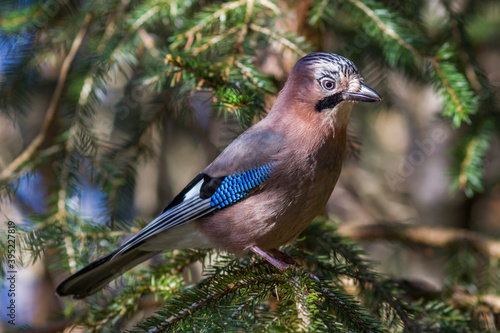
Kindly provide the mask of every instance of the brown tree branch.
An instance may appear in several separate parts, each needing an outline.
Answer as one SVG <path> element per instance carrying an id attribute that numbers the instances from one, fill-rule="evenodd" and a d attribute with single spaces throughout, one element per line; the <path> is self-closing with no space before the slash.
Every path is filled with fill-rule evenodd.
<path id="1" fill-rule="evenodd" d="M 435 247 L 449 248 L 461 243 L 466 243 L 479 253 L 486 256 L 491 257 L 500 258 L 500 241 L 488 237 L 475 232 L 461 229 L 440 227 L 410 225 L 399 223 L 392 223 L 390 224 L 356 225 L 345 224 L 339 227 L 338 232 L 347 237 L 357 240 L 365 240 L 369 241 L 382 239 L 385 240 L 394 240 L 408 242 L 419 245 Z"/>
<path id="2" fill-rule="evenodd" d="M 92 19 L 92 15 L 89 13 L 85 18 L 84 23 L 80 30 L 76 36 L 67 55 L 63 61 L 60 71 L 56 87 L 46 113 L 45 119 L 40 132 L 21 154 L 16 157 L 2 172 L 0 176 L 1 181 L 5 181 L 13 177 L 17 170 L 25 163 L 34 156 L 37 151 L 47 139 L 47 135 L 55 119 L 55 115 L 60 103 L 69 71 L 72 63 L 82 43 Z"/>

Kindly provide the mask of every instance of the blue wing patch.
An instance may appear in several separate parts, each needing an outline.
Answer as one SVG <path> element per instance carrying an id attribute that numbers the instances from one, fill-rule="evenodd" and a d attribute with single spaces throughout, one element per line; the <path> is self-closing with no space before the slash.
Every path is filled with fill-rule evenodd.
<path id="1" fill-rule="evenodd" d="M 114 252 L 113 257 L 117 256 L 118 254 L 127 252 L 147 241 L 148 238 L 166 230 L 199 218 L 204 216 L 218 209 L 223 208 L 236 202 L 250 194 L 251 189 L 255 188 L 268 179 L 274 168 L 275 161 L 265 165 L 243 172 L 237 173 L 224 177 L 220 177 L 214 178 L 202 173 L 193 179 L 180 194 L 175 197 L 158 217 L 124 243 L 121 247 Z"/>
<path id="2" fill-rule="evenodd" d="M 212 196 L 210 206 L 220 209 L 232 204 L 247 196 L 250 192 L 250 190 L 258 186 L 268 179 L 270 174 L 273 170 L 274 163 L 272 162 L 265 165 L 248 171 L 227 176 L 224 178 L 219 187 Z"/>

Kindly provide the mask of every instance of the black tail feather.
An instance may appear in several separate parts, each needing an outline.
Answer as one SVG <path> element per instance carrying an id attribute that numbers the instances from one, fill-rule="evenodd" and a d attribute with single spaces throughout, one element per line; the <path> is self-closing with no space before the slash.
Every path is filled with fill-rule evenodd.
<path id="1" fill-rule="evenodd" d="M 96 292 L 101 289 L 117 277 L 121 275 L 126 271 L 157 254 L 162 251 L 142 251 L 136 248 L 125 253 L 116 254 L 117 250 L 91 263 L 73 275 L 68 278 L 59 285 L 56 290 L 57 295 L 62 296 L 68 296 L 73 295 L 74 298 L 78 299 L 86 297 Z"/>

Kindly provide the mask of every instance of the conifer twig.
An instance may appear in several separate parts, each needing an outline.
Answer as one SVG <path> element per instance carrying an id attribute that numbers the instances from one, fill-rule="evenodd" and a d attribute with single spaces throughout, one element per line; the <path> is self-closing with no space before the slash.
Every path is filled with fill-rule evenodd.
<path id="1" fill-rule="evenodd" d="M 397 42 L 398 44 L 412 53 L 422 58 L 424 58 L 419 51 L 410 44 L 404 41 L 391 27 L 386 24 L 380 19 L 375 11 L 370 8 L 364 3 L 358 0 L 348 0 L 357 7 L 373 20 L 377 25 L 381 31 L 385 33 Z"/>
<path id="2" fill-rule="evenodd" d="M 144 28 L 140 28 L 138 31 L 140 37 L 144 44 L 144 45 L 155 58 L 159 58 L 160 56 L 160 51 L 156 48 L 154 39 Z"/>
<path id="3" fill-rule="evenodd" d="M 443 0 L 442 2 L 450 16 L 449 20 L 451 27 L 451 31 L 456 40 L 459 41 L 460 47 L 460 55 L 465 74 L 475 92 L 480 92 L 480 84 L 479 79 L 472 65 L 473 61 L 470 56 L 467 43 L 466 37 L 463 30 L 460 26 L 458 14 L 452 7 L 452 5 L 449 0 Z"/>
<path id="4" fill-rule="evenodd" d="M 436 72 L 436 73 L 443 85 L 447 92 L 451 97 L 453 101 L 453 102 L 457 107 L 457 113 L 463 114 L 465 111 L 464 112 L 464 107 L 453 88 L 443 72 L 443 71 L 438 60 L 434 58 L 428 58 L 430 57 L 426 58 L 431 64 Z"/>
<path id="5" fill-rule="evenodd" d="M 19 155 L 2 171 L 0 179 L 5 181 L 12 177 L 17 170 L 32 157 L 47 139 L 47 135 L 55 119 L 55 115 L 60 103 L 63 93 L 67 77 L 72 63 L 82 43 L 92 19 L 92 15 L 88 13 L 85 18 L 83 25 L 73 41 L 70 50 L 62 63 L 56 87 L 49 105 L 41 131 L 21 154 Z"/>
<path id="6" fill-rule="evenodd" d="M 443 90 L 449 95 L 451 102 L 456 108 L 453 114 L 457 114 L 460 115 L 460 120 L 452 120 L 458 127 L 461 120 L 468 121 L 467 114 L 473 112 L 464 100 L 456 90 L 456 88 L 447 76 L 444 70 L 444 61 L 437 56 L 432 57 L 426 55 L 405 40 L 391 24 L 384 21 L 379 15 L 376 10 L 372 9 L 363 2 L 359 0 L 347 0 L 360 10 L 376 24 L 381 33 L 386 35 L 395 41 L 399 46 L 412 54 L 417 58 L 422 60 L 432 66 L 437 76 L 437 79 L 441 82 Z M 468 71 L 466 67 L 466 72 Z"/>
<path id="7" fill-rule="evenodd" d="M 250 29 L 255 30 L 253 31 L 259 32 L 278 42 L 284 46 L 288 48 L 297 54 L 301 57 L 305 55 L 306 55 L 306 53 L 289 40 L 285 38 L 284 38 L 275 32 L 270 29 L 265 27 L 261 27 L 255 24 L 250 24 Z"/>

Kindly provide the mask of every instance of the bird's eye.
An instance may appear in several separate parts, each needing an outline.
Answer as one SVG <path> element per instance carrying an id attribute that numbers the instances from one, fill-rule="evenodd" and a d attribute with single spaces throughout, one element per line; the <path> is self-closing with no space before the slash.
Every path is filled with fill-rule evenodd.
<path id="1" fill-rule="evenodd" d="M 332 79 L 328 78 L 324 78 L 320 80 L 321 87 L 327 90 L 331 90 L 335 88 L 335 83 Z"/>

